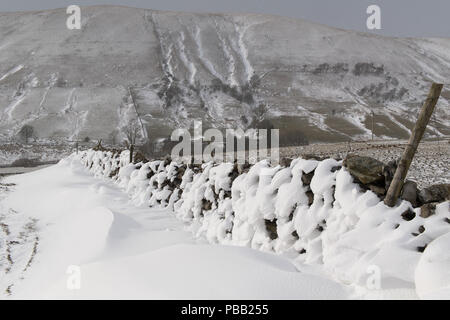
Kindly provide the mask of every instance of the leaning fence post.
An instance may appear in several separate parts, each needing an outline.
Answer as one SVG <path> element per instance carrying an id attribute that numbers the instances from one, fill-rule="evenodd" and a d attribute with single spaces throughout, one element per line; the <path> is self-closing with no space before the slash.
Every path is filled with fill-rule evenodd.
<path id="1" fill-rule="evenodd" d="M 392 207 L 395 205 L 402 189 L 404 180 L 406 176 L 411 163 L 420 141 L 424 133 L 440 95 L 443 85 L 442 84 L 433 83 L 429 92 L 428 96 L 423 105 L 407 145 L 406 146 L 386 195 L 384 202 L 387 206 Z"/>

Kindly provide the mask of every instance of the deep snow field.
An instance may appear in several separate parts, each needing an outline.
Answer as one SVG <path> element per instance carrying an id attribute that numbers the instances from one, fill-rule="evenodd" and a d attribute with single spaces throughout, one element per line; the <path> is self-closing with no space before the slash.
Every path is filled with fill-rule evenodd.
<path id="1" fill-rule="evenodd" d="M 150 208 L 146 205 L 137 206 L 121 186 L 110 179 L 95 177 L 74 155 L 51 167 L 33 172 L 4 178 L 0 182 L 0 296 L 4 299 L 39 298 L 77 299 L 81 298 L 194 299 L 418 299 L 414 283 L 393 277 L 383 278 L 380 289 L 340 280 L 320 264 L 303 262 L 289 254 L 264 252 L 247 247 L 208 243 L 204 238 L 194 237 L 189 226 L 177 218 L 171 209 Z M 393 261 L 403 258 L 394 255 L 405 252 L 398 248 L 381 247 L 383 263 L 387 275 L 411 272 L 411 261 L 417 261 L 415 284 L 421 288 L 422 298 L 450 298 L 448 273 L 450 257 L 448 253 L 449 232 L 431 243 L 419 261 L 417 252 L 403 257 L 410 259 L 396 265 Z M 71 288 L 73 266 L 80 267 L 80 289 Z M 367 236 L 356 247 L 370 247 Z M 430 230 L 436 234 L 444 231 L 432 227 L 434 220 L 430 220 Z M 367 229 L 375 222 L 366 219 L 363 223 Z M 401 239 L 392 240 L 392 236 L 399 238 L 390 232 L 392 244 L 401 243 Z M 369 229 L 357 230 L 367 233 Z M 343 262 L 335 261 L 336 266 Z M 385 260 L 392 257 L 392 262 Z"/>
<path id="2" fill-rule="evenodd" d="M 0 293 L 2 298 L 126 298 L 149 299 L 312 299 L 317 298 L 344 299 L 350 296 L 350 292 L 343 286 L 323 276 L 301 271 L 287 258 L 242 247 L 214 245 L 196 239 L 169 210 L 135 206 L 129 203 L 127 195 L 110 181 L 95 178 L 77 161 L 63 160 L 60 164 L 30 173 L 5 178 L 2 182 L 0 209 L 1 232 Z M 81 290 L 69 290 L 66 285 L 70 275 L 66 273 L 71 265 L 81 266 Z M 13 182 L 16 186 L 4 186 Z"/>

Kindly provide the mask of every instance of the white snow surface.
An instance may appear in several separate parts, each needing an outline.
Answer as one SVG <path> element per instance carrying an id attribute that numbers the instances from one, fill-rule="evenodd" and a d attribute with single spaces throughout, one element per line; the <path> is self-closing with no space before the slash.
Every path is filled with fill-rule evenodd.
<path id="1" fill-rule="evenodd" d="M 418 295 L 424 299 L 441 299 L 450 297 L 450 234 L 448 233 L 431 242 L 422 256 L 416 269 L 415 276 Z"/>
<path id="2" fill-rule="evenodd" d="M 120 154 L 89 150 L 66 158 L 57 165 L 36 172 L 6 178 L 2 183 L 16 183 L 0 203 L 0 213 L 11 209 L 18 214 L 35 219 L 39 242 L 29 268 L 17 267 L 27 263 L 27 254 L 17 255 L 0 281 L 0 288 L 10 298 L 106 298 L 198 299 L 332 299 L 364 298 L 369 299 L 396 298 L 449 298 L 448 257 L 440 259 L 442 250 L 448 250 L 448 235 L 450 231 L 449 201 L 439 204 L 435 214 L 425 219 L 406 200 L 393 208 L 386 207 L 373 192 L 362 191 L 338 160 L 328 159 L 322 161 L 295 159 L 288 168 L 272 167 L 268 161 L 261 161 L 231 181 L 233 164 L 202 164 L 202 171 L 195 167 L 187 168 L 176 163 L 161 160 L 130 165 L 127 151 Z M 81 290 L 68 290 L 66 270 L 69 265 L 81 266 Z M 2 214 L 2 223 L 17 227 L 25 217 L 12 219 L 13 214 Z M 379 271 L 379 287 L 370 286 L 374 269 Z M 408 208 L 416 214 L 412 220 L 406 222 L 401 215 Z M 315 171 L 310 185 L 303 185 L 302 175 Z M 277 237 L 272 238 L 266 223 L 275 224 Z M 20 242 L 11 249 L 13 254 L 26 245 Z M 309 206 L 308 192 L 315 196 Z M 417 249 L 426 246 L 424 253 Z M 6 238 L 14 237 L 13 231 Z"/>
<path id="3" fill-rule="evenodd" d="M 94 177 L 81 163 L 78 157 L 73 156 L 54 166 L 30 173 L 10 177 L 0 182 L 17 184 L 4 197 L 0 203 L 1 221 L 12 230 L 7 238 L 1 233 L 2 244 L 12 240 L 21 241 L 11 249 L 14 262 L 9 272 L 1 271 L 0 280 L 1 298 L 30 299 L 40 298 L 75 299 L 121 298 L 130 299 L 342 299 L 348 297 L 348 290 L 342 285 L 326 277 L 298 271 L 291 259 L 271 253 L 257 251 L 249 248 L 208 244 L 204 241 L 194 239 L 183 223 L 175 217 L 173 211 L 167 208 L 150 208 L 146 205 L 136 205 L 121 186 L 125 180 L 118 184 L 109 179 Z M 29 267 L 24 271 L 32 250 L 19 236 L 23 222 L 30 218 L 36 219 L 37 251 Z M 69 279 L 68 266 L 79 266 L 81 270 L 80 290 L 68 290 L 67 283 Z M 140 180 L 138 172 L 125 165 L 121 172 L 122 176 L 127 172 L 135 177 L 129 184 Z M 15 213 L 3 214 L 7 208 L 13 209 Z M 8 286 L 11 294 L 5 293 Z"/>

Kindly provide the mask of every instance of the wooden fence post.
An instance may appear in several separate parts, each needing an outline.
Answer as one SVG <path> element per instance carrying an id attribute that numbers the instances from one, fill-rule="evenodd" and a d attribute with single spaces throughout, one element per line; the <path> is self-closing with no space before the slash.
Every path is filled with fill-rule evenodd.
<path id="1" fill-rule="evenodd" d="M 384 202 L 387 206 L 392 207 L 395 205 L 402 189 L 404 181 L 411 163 L 420 141 L 423 135 L 440 95 L 443 85 L 441 84 L 433 83 L 427 98 L 424 103 L 420 112 L 418 118 L 407 145 L 406 146 L 394 175 L 392 182 L 387 192 Z"/>
<path id="2" fill-rule="evenodd" d="M 133 163 L 133 156 L 134 148 L 134 144 L 131 144 L 130 146 L 129 153 L 130 151 L 129 158 L 130 163 Z"/>
<path id="3" fill-rule="evenodd" d="M 371 139 L 373 142 L 374 138 L 374 112 L 372 109 L 371 113 L 372 117 L 371 122 Z"/>

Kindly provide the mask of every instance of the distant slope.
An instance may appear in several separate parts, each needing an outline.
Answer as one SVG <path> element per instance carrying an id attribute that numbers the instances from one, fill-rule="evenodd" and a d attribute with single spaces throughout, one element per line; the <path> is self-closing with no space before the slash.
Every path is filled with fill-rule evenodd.
<path id="1" fill-rule="evenodd" d="M 151 139 L 160 141 L 168 137 L 174 128 L 189 125 L 193 119 L 202 119 L 204 127 L 280 127 L 282 142 L 295 144 L 306 138 L 309 142 L 332 141 L 367 138 L 370 134 L 371 112 L 375 112 L 375 134 L 379 137 L 405 138 L 432 81 L 450 82 L 450 39 L 404 39 L 383 37 L 332 28 L 308 22 L 275 16 L 176 13 L 112 6 L 82 7 L 82 30 L 68 30 L 65 26 L 67 16 L 64 9 L 21 13 L 0 13 L 0 140 L 15 136 L 24 124 L 32 124 L 39 138 L 64 139 L 100 138 L 120 142 L 123 138 L 122 129 L 136 111 L 131 102 L 130 91 L 137 104 L 137 110 Z M 439 103 L 428 134 L 450 135 L 450 89 L 447 85 Z"/>

